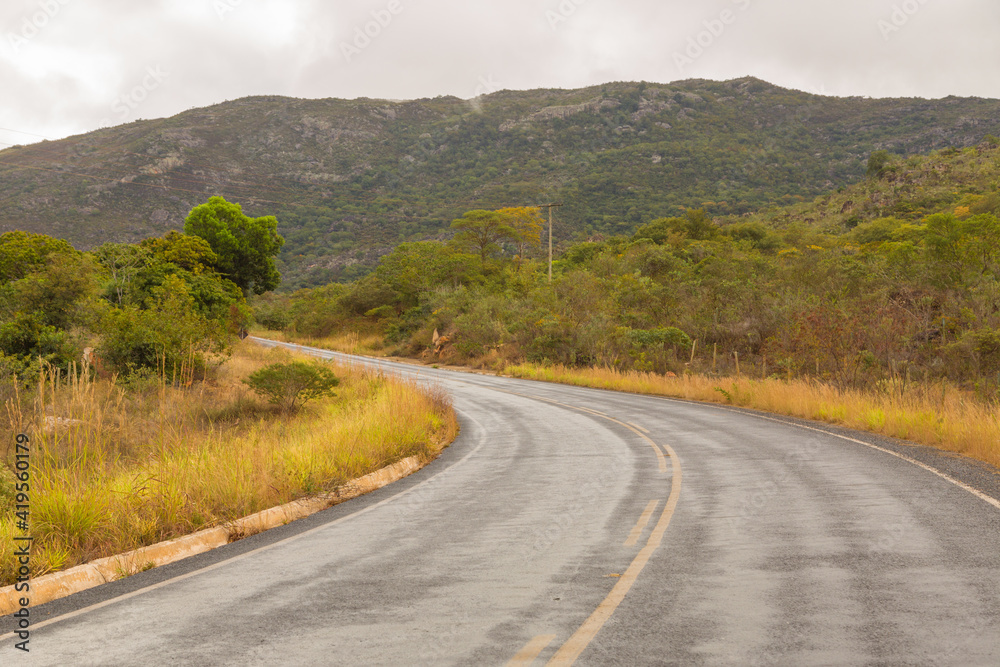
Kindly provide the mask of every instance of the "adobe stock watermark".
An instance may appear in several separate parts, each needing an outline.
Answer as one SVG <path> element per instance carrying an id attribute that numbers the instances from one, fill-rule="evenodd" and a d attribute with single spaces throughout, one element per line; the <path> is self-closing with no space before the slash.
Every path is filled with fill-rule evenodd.
<path id="1" fill-rule="evenodd" d="M 371 11 L 372 20 L 368 21 L 362 26 L 355 26 L 352 42 L 341 42 L 340 47 L 341 52 L 345 59 L 349 63 L 371 45 L 391 24 L 397 15 L 402 13 L 404 9 L 401 0 L 390 0 L 385 8 Z"/>
<path id="2" fill-rule="evenodd" d="M 468 100 L 468 103 L 475 113 L 482 113 L 482 104 L 481 99 L 482 97 L 502 90 L 502 84 L 494 80 L 492 74 L 484 76 L 480 76 L 478 80 L 479 84 L 475 90 L 472 98 Z"/>
<path id="3" fill-rule="evenodd" d="M 555 10 L 547 10 L 544 15 L 550 26 L 551 30 L 556 31 L 559 25 L 568 21 L 578 10 L 582 6 L 590 0 L 562 0 Z"/>
<path id="4" fill-rule="evenodd" d="M 137 108 L 148 98 L 151 93 L 161 86 L 163 82 L 171 74 L 159 65 L 147 67 L 145 75 L 140 83 L 115 99 L 111 105 L 111 111 L 116 114 L 118 123 L 124 123 Z M 112 119 L 106 118 L 101 121 L 101 127 L 111 126 Z"/>
<path id="5" fill-rule="evenodd" d="M 723 9 L 716 18 L 705 20 L 702 24 L 704 29 L 688 37 L 686 48 L 674 52 L 673 59 L 679 73 L 683 73 L 688 66 L 692 65 L 725 34 L 727 29 L 738 21 L 739 13 L 731 9 Z M 752 5 L 753 0 L 730 0 L 742 13 L 749 9 Z"/>
<path id="6" fill-rule="evenodd" d="M 241 5 L 243 4 L 243 0 L 213 0 L 213 9 L 215 10 L 220 21 L 225 19 L 226 14 L 232 12 Z"/>
<path id="7" fill-rule="evenodd" d="M 930 0 L 904 0 L 902 3 L 894 4 L 891 12 L 888 18 L 879 19 L 877 25 L 883 37 L 884 41 L 888 42 L 894 34 L 902 30 L 909 22 Z"/>
<path id="8" fill-rule="evenodd" d="M 8 31 L 8 42 L 16 55 L 28 42 L 42 32 L 60 12 L 64 6 L 68 4 L 73 0 L 41 0 L 37 3 L 38 9 L 29 15 L 23 17 L 19 26 L 17 32 Z"/>
<path id="9" fill-rule="evenodd" d="M 885 554 L 895 551 L 911 531 L 916 527 L 916 524 L 911 518 L 905 517 L 891 523 L 887 523 L 881 526 L 873 537 L 869 545 L 868 551 L 870 555 Z"/>
<path id="10" fill-rule="evenodd" d="M 822 82 L 817 85 L 812 83 L 804 85 L 804 91 L 813 95 L 822 96 L 833 96 L 833 93 L 826 89 L 825 83 Z"/>

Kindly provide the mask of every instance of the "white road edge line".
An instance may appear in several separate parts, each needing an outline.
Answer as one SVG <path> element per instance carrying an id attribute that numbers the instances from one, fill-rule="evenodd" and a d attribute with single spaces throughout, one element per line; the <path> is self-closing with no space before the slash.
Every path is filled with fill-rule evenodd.
<path id="1" fill-rule="evenodd" d="M 741 410 L 735 410 L 714 404 L 680 400 L 667 397 L 647 395 L 649 396 L 667 402 L 710 407 L 729 413 L 735 412 L 784 425 L 811 431 L 834 437 L 891 455 L 904 461 L 924 469 L 966 491 L 987 503 L 1000 510 L 1000 501 L 957 479 L 929 465 L 900 453 L 877 445 L 826 430 L 747 411 Z"/>
<path id="2" fill-rule="evenodd" d="M 551 382 L 553 384 L 579 389 L 600 391 L 618 394 L 630 394 L 664 402 L 676 404 L 711 408 L 730 414 L 736 412 L 749 416 L 796 428 L 812 431 L 864 446 L 890 455 L 921 468 L 960 488 L 999 510 L 1000 510 L 1000 501 L 969 485 L 927 464 L 890 449 L 856 439 L 827 430 L 772 417 L 759 413 L 752 408 L 744 408 L 740 406 L 726 406 L 713 403 L 649 394 L 640 394 L 593 387 L 583 387 Z M 948 450 L 938 450 L 944 452 Z"/>

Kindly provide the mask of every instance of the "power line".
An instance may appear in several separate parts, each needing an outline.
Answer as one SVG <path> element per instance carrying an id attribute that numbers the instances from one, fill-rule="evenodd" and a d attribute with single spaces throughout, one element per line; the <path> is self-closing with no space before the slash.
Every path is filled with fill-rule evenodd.
<path id="1" fill-rule="evenodd" d="M 55 140 L 52 138 L 47 136 L 15 129 L 0 127 L 0 130 L 5 131 L 12 132 L 25 135 L 37 137 L 48 140 Z"/>

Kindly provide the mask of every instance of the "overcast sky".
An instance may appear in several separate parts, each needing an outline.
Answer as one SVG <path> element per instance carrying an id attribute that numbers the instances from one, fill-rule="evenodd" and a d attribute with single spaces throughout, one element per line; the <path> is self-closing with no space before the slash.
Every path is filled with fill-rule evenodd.
<path id="1" fill-rule="evenodd" d="M 620 80 L 667 82 L 689 78 L 728 79 L 752 75 L 783 86 L 829 95 L 944 97 L 950 95 L 1000 98 L 1000 39 L 1000 1 L 980 0 L 598 0 L 3 0 L 0 10 L 0 147 L 75 134 L 140 118 L 154 118 L 249 95 L 272 94 L 305 97 L 414 99 L 448 94 L 468 98 L 501 89 L 572 88 Z"/>

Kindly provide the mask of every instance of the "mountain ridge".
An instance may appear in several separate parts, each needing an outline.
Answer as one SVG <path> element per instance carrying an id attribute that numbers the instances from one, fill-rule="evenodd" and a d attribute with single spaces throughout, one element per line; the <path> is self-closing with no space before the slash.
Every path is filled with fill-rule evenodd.
<path id="1" fill-rule="evenodd" d="M 247 97 L 187 111 L 168 118 L 137 121 L 68 138 L 0 150 L 0 230 L 21 229 L 62 237 L 84 250 L 108 241 L 134 241 L 181 227 L 187 211 L 216 194 L 242 204 L 249 215 L 276 214 L 288 242 L 279 265 L 290 287 L 356 277 L 399 242 L 447 236 L 449 223 L 467 209 L 563 201 L 555 234 L 564 240 L 631 231 L 653 218 L 676 214 L 685 207 L 704 208 L 713 216 L 740 215 L 769 206 L 799 203 L 862 179 L 869 153 L 880 149 L 907 156 L 942 148 L 975 146 L 987 134 L 1000 134 L 1000 101 L 980 98 L 840 98 L 800 92 L 748 77 L 724 82 L 694 79 L 670 83 L 614 82 L 578 89 L 503 90 L 466 101 L 450 96 L 403 101 L 369 99 L 304 99 L 267 95 Z"/>

